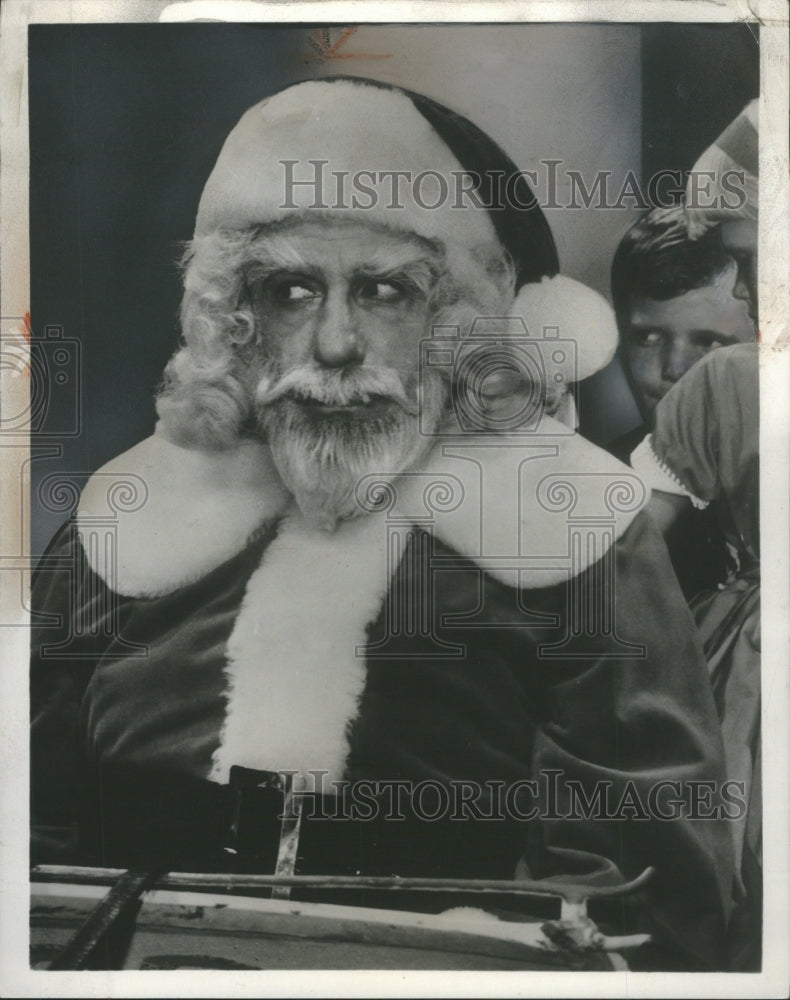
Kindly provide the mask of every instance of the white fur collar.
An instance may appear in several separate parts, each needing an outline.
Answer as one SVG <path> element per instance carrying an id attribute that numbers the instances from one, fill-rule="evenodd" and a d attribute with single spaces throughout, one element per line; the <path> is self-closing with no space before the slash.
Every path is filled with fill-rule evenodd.
<path id="1" fill-rule="evenodd" d="M 560 582 L 569 578 L 569 525 L 597 523 L 609 542 L 622 534 L 643 504 L 646 492 L 634 472 L 557 421 L 544 417 L 538 434 L 511 436 L 450 436 L 438 440 L 421 469 L 396 481 L 391 516 L 432 527 L 438 537 L 459 554 L 470 557 L 492 575 L 510 586 L 531 589 Z M 102 468 L 88 481 L 78 509 L 78 527 L 91 567 L 119 594 L 142 597 L 160 596 L 196 580 L 242 550 L 256 529 L 287 511 L 292 502 L 275 469 L 268 447 L 248 439 L 227 452 L 203 452 L 180 448 L 156 433 Z M 318 548 L 350 547 L 376 529 L 384 546 L 386 526 L 383 514 L 353 520 L 333 535 L 315 539 Z M 135 504 L 118 505 L 124 481 L 143 481 L 146 490 Z M 112 525 L 117 538 L 115 560 L 97 543 L 98 531 Z M 585 569 L 584 556 L 572 566 L 575 574 Z M 375 477 L 361 487 L 372 487 Z"/>
<path id="2" fill-rule="evenodd" d="M 255 529 L 279 515 L 291 501 L 280 480 L 267 449 L 252 441 L 245 441 L 232 451 L 208 452 L 180 448 L 157 432 L 103 467 L 91 477 L 82 495 L 77 514 L 78 528 L 90 565 L 114 591 L 127 596 L 150 597 L 163 595 L 197 580 L 243 549 Z M 100 540 L 108 528 L 115 528 L 115 559 Z"/>
<path id="3" fill-rule="evenodd" d="M 241 550 L 258 526 L 281 516 L 278 532 L 250 579 L 227 646 L 224 722 L 207 777 L 224 784 L 234 764 L 265 770 L 325 771 L 324 790 L 344 776 L 349 748 L 347 735 L 364 689 L 366 627 L 376 619 L 397 565 L 388 563 L 387 529 L 390 524 L 430 526 L 451 549 L 476 561 L 486 571 L 512 587 L 533 588 L 561 582 L 586 565 L 570 561 L 569 525 L 575 520 L 583 530 L 596 532 L 604 548 L 624 531 L 644 498 L 644 488 L 630 470 L 554 421 L 544 420 L 536 436 L 441 439 L 420 471 L 408 474 L 382 490 L 376 476 L 361 484 L 361 501 L 384 497 L 388 507 L 342 524 L 332 535 L 311 529 L 300 515 L 275 471 L 267 448 L 250 441 L 225 454 L 184 451 L 156 434 L 99 471 L 86 487 L 78 514 L 79 529 L 90 565 L 118 592 L 136 597 L 164 594 L 199 578 Z M 117 533 L 117 561 L 106 554 L 113 549 L 97 543 L 110 525 Z M 121 487 L 133 477 L 139 494 L 135 501 Z"/>

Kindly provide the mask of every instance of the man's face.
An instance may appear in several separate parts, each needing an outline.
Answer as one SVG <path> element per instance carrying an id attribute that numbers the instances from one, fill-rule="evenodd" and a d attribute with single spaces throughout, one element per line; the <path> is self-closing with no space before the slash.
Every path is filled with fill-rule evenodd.
<path id="1" fill-rule="evenodd" d="M 747 219 L 723 223 L 720 228 L 721 241 L 724 248 L 735 260 L 738 268 L 738 273 L 733 292 L 734 296 L 744 301 L 752 319 L 757 322 L 757 246 L 758 234 L 756 221 Z"/>
<path id="2" fill-rule="evenodd" d="M 420 386 L 420 343 L 429 333 L 431 314 L 429 296 L 438 272 L 438 254 L 421 240 L 356 223 L 333 224 L 315 221 L 294 224 L 282 234 L 287 252 L 288 266 L 268 267 L 264 277 L 252 282 L 251 295 L 266 368 L 257 391 L 259 424 L 282 475 L 303 511 L 321 526 L 331 528 L 338 518 L 355 513 L 354 488 L 361 477 L 370 473 L 395 474 L 416 461 L 428 440 L 420 434 L 420 407 L 437 426 L 445 409 L 446 392 L 436 379 Z"/>
<path id="3" fill-rule="evenodd" d="M 645 416 L 652 421 L 653 413 L 659 401 L 690 367 L 711 351 L 726 345 L 754 340 L 755 332 L 744 301 L 733 296 L 737 269 L 733 263 L 710 283 L 669 300 L 633 299 L 623 341 L 623 347 L 627 364 L 640 393 Z"/>

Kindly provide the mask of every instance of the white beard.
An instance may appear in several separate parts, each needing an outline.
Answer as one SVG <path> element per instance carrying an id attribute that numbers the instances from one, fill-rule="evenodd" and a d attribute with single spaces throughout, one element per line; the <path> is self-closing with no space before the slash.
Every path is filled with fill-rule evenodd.
<path id="1" fill-rule="evenodd" d="M 378 418 L 358 418 L 345 414 L 320 417 L 310 413 L 297 400 L 286 395 L 258 408 L 258 424 L 269 445 L 280 476 L 308 522 L 320 530 L 333 531 L 339 521 L 359 516 L 367 512 L 356 491 L 364 477 L 375 475 L 378 480 L 391 481 L 417 463 L 432 443 L 431 434 L 436 432 L 446 411 L 448 396 L 447 386 L 441 375 L 431 371 L 421 386 L 419 405 L 422 417 L 395 404 L 389 413 Z"/>

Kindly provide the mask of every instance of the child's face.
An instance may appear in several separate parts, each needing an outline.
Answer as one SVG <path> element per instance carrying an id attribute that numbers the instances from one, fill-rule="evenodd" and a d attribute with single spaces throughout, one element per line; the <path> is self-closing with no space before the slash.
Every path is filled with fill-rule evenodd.
<path id="1" fill-rule="evenodd" d="M 749 219 L 742 219 L 722 224 L 720 228 L 721 241 L 724 248 L 735 259 L 738 269 L 738 273 L 733 292 L 734 296 L 744 301 L 753 320 L 757 322 L 757 246 L 758 234 L 756 221 Z"/>
<path id="2" fill-rule="evenodd" d="M 685 372 L 709 352 L 722 346 L 754 340 L 755 328 L 744 300 L 735 295 L 737 268 L 734 262 L 708 284 L 671 299 L 661 300 L 638 298 L 632 300 L 628 325 L 623 336 L 623 347 L 626 361 L 641 396 L 640 402 L 646 418 L 650 420 L 659 401 Z"/>

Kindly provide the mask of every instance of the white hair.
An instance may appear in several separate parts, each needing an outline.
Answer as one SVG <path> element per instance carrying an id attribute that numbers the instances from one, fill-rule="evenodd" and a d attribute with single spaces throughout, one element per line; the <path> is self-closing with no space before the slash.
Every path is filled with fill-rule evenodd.
<path id="1" fill-rule="evenodd" d="M 255 432 L 255 393 L 265 360 L 249 294 L 250 284 L 278 270 L 292 270 L 300 264 L 287 234 L 292 222 L 285 221 L 243 230 L 218 230 L 192 240 L 182 258 L 184 293 L 180 313 L 182 344 L 166 367 L 156 403 L 161 429 L 170 440 L 185 447 L 220 449 L 231 447 L 242 434 Z M 498 246 L 469 249 L 403 233 L 403 243 L 413 259 L 415 246 L 422 248 L 425 260 L 418 260 L 410 277 L 426 295 L 432 323 L 459 326 L 462 336 L 477 315 L 503 315 L 513 296 L 514 270 L 506 253 Z M 342 225 L 343 221 L 329 220 L 328 225 Z M 396 230 L 378 226 L 391 235 Z"/>

